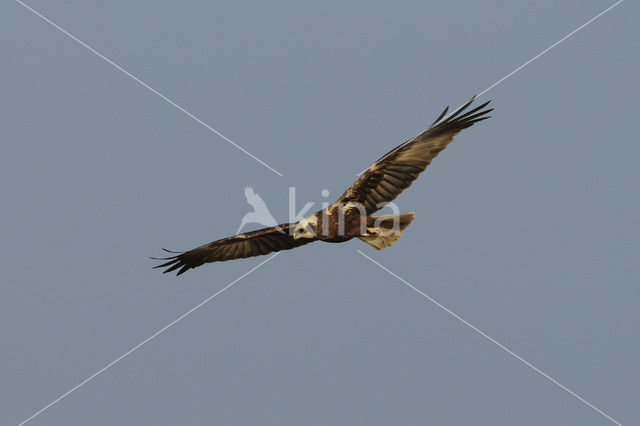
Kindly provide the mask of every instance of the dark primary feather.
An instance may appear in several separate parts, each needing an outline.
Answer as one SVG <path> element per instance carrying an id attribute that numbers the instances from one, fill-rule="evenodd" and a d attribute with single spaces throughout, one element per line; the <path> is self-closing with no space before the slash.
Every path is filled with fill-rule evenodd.
<path id="1" fill-rule="evenodd" d="M 215 241 L 189 251 L 180 253 L 174 256 L 154 260 L 169 260 L 154 268 L 167 268 L 163 273 L 179 270 L 176 275 L 182 274 L 189 269 L 198 267 L 205 263 L 230 260 L 267 254 L 268 253 L 291 249 L 315 241 L 315 239 L 303 238 L 295 240 L 289 230 L 295 227 L 296 223 L 290 223 L 241 234 Z"/>
<path id="2" fill-rule="evenodd" d="M 464 105 L 448 117 L 444 118 L 448 110 L 448 106 L 443 112 L 425 132 L 393 149 L 376 161 L 340 198 L 336 203 L 358 202 L 364 206 L 367 214 L 375 212 L 394 199 L 415 180 L 418 176 L 431 162 L 453 139 L 462 130 L 471 126 L 475 123 L 490 118 L 486 114 L 494 109 L 482 109 L 489 105 L 489 101 L 469 111 L 465 112 L 474 100 L 475 96 Z"/>
<path id="3" fill-rule="evenodd" d="M 478 122 L 489 118 L 488 113 L 493 109 L 484 109 L 489 102 L 467 111 L 475 97 L 445 119 L 448 107 L 443 112 L 425 132 L 391 150 L 372 165 L 333 205 L 352 201 L 363 204 L 368 215 L 375 212 L 394 199 L 415 180 L 418 176 L 431 162 L 453 139 L 460 131 Z M 167 268 L 164 273 L 178 270 L 177 275 L 206 263 L 250 257 L 294 248 L 317 240 L 308 238 L 294 239 L 289 231 L 297 224 L 291 223 L 225 238 L 182 253 L 172 252 L 175 256 L 155 260 L 165 260 L 155 268 Z"/>

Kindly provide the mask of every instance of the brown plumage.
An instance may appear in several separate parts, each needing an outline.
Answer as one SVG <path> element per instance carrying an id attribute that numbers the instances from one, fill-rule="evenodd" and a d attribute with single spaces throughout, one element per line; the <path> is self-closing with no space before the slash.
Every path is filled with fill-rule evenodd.
<path id="1" fill-rule="evenodd" d="M 345 202 L 350 201 L 358 202 L 364 205 L 368 214 L 375 212 L 394 199 L 405 189 L 410 186 L 417 177 L 431 162 L 453 139 L 460 131 L 490 117 L 486 115 L 494 109 L 481 110 L 489 104 L 489 101 L 463 114 L 464 110 L 474 101 L 475 96 L 444 121 L 440 121 L 448 111 L 448 106 L 425 132 L 393 149 L 378 160 L 343 194 L 339 201 Z"/>
<path id="2" fill-rule="evenodd" d="M 413 219 L 413 213 L 377 217 L 371 215 L 393 200 L 419 176 L 431 162 L 453 139 L 459 132 L 475 123 L 489 118 L 488 114 L 493 109 L 484 109 L 489 102 L 467 111 L 475 96 L 446 119 L 447 107 L 425 132 L 393 149 L 379 159 L 334 203 L 326 209 L 319 211 L 296 223 L 289 223 L 225 238 L 168 258 L 156 259 L 168 261 L 155 267 L 167 268 L 164 273 L 178 270 L 177 275 L 206 263 L 250 257 L 294 248 L 318 240 L 329 242 L 343 242 L 356 237 L 377 249 L 382 249 L 394 243 Z M 344 218 L 344 226 L 339 225 L 339 217 Z"/>
<path id="3" fill-rule="evenodd" d="M 306 244 L 314 240 L 308 239 L 294 239 L 291 235 L 290 229 L 296 224 L 281 224 L 276 227 L 266 228 L 233 236 L 212 242 L 189 251 L 167 258 L 152 258 L 156 260 L 169 260 L 155 268 L 169 267 L 164 273 L 179 269 L 177 276 L 189 269 L 200 266 L 205 263 L 230 260 L 262 255 L 277 251 L 288 250 Z M 165 249 L 166 252 L 175 253 Z"/>

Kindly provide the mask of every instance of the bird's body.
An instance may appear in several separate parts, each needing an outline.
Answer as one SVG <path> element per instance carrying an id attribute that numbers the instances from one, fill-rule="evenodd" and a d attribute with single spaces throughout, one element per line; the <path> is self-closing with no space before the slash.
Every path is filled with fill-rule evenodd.
<path id="1" fill-rule="evenodd" d="M 461 131 L 479 121 L 489 118 L 486 114 L 493 109 L 484 109 L 489 101 L 465 113 L 473 98 L 448 117 L 444 118 L 448 107 L 425 132 L 391 150 L 377 161 L 332 205 L 308 216 L 299 222 L 283 224 L 222 239 L 162 260 L 168 261 L 155 267 L 167 267 L 166 272 L 178 270 L 178 276 L 187 270 L 209 262 L 223 261 L 267 254 L 271 252 L 290 249 L 315 241 L 338 243 L 358 238 L 376 249 L 382 249 L 393 244 L 414 218 L 414 213 L 408 213 L 380 216 L 371 215 L 389 203 L 408 187 L 431 162 L 453 139 Z M 245 192 L 249 203 L 254 207 L 254 213 L 268 212 L 266 206 L 250 187 Z"/>
<path id="2" fill-rule="evenodd" d="M 327 208 L 312 214 L 302 220 L 298 229 L 307 229 L 308 233 L 303 237 L 308 238 L 314 237 L 321 241 L 338 243 L 347 241 L 365 233 L 368 226 L 373 226 L 373 217 L 368 217 L 355 206 L 333 204 Z"/>

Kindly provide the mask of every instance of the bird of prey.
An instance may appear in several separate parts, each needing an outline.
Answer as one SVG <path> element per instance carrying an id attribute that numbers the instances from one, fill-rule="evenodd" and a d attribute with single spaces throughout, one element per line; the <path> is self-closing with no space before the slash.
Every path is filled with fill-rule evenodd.
<path id="1" fill-rule="evenodd" d="M 185 252 L 169 252 L 175 256 L 153 259 L 167 261 L 154 268 L 167 268 L 164 273 L 177 270 L 177 275 L 206 263 L 244 258 L 295 248 L 316 241 L 337 243 L 357 238 L 379 250 L 392 245 L 414 218 L 414 212 L 381 216 L 371 215 L 393 200 L 405 189 L 410 186 L 432 161 L 453 139 L 459 132 L 475 123 L 490 118 L 487 114 L 494 109 L 485 109 L 490 101 L 467 111 L 475 96 L 447 118 L 448 106 L 442 113 L 423 133 L 401 144 L 384 155 L 365 171 L 355 183 L 333 204 L 295 223 L 286 223 L 221 239 Z"/>

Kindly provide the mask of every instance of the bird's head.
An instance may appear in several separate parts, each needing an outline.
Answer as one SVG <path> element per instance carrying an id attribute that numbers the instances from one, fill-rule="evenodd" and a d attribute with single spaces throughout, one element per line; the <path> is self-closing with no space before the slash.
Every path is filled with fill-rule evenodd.
<path id="1" fill-rule="evenodd" d="M 294 239 L 307 238 L 315 238 L 316 236 L 313 230 L 313 225 L 317 224 L 317 219 L 313 216 L 306 218 L 297 223 L 294 229 L 293 236 Z"/>

